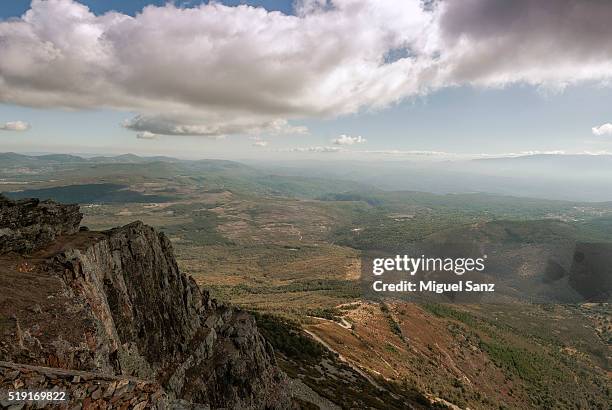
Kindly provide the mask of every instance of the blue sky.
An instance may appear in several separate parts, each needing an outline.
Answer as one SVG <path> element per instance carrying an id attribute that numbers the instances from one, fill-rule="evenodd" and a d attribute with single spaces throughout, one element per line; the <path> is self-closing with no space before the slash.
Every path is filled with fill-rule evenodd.
<path id="1" fill-rule="evenodd" d="M 84 0 L 80 3 L 87 5 L 95 14 L 101 14 L 111 10 L 117 11 L 131 15 L 134 15 L 142 10 L 147 5 L 153 5 L 164 6 L 168 1 L 166 0 Z M 276 10 L 281 11 L 287 14 L 292 13 L 292 2 L 283 0 L 270 0 L 250 1 L 226 0 L 221 3 L 231 6 L 242 4 L 247 4 L 255 6 L 264 7 L 269 10 Z M 31 0 L 12 0 L 4 3 L 0 7 L 0 18 L 8 18 L 20 16 L 30 8 Z M 207 1 L 179 1 L 173 2 L 178 5 L 189 6 L 197 5 L 201 3 L 207 3 Z"/>
<path id="2" fill-rule="evenodd" d="M 392 75 L 403 75 L 413 66 L 405 66 L 386 76 L 379 76 L 379 66 L 372 69 L 372 78 L 361 78 L 336 89 L 321 89 L 322 96 L 319 100 L 296 87 L 295 94 L 289 95 L 284 88 L 296 86 L 292 82 L 280 89 L 272 108 L 262 109 L 268 102 L 266 89 L 254 91 L 252 99 L 246 89 L 243 105 L 239 95 L 218 108 L 214 101 L 195 106 L 187 97 L 179 108 L 174 106 L 179 90 L 169 98 L 168 109 L 174 115 L 169 119 L 163 100 L 149 107 L 151 98 L 130 106 L 113 95 L 92 103 L 77 99 L 67 108 L 47 93 L 29 96 L 18 84 L 4 93 L 10 96 L 0 106 L 0 124 L 23 120 L 31 126 L 27 131 L 0 130 L 0 151 L 165 154 L 184 157 L 210 158 L 282 158 L 369 159 L 387 155 L 391 158 L 404 158 L 390 152 L 432 151 L 453 154 L 497 154 L 558 151 L 569 153 L 594 152 L 612 152 L 612 134 L 594 135 L 592 128 L 612 121 L 612 95 L 605 79 L 599 73 L 583 80 L 569 70 L 566 78 L 558 79 L 555 73 L 535 79 L 528 77 L 535 69 L 526 65 L 524 77 L 509 80 L 506 72 L 459 81 L 454 78 L 442 86 L 430 85 L 397 93 L 386 90 L 381 95 L 366 90 L 355 98 L 349 93 L 327 107 L 328 94 L 333 97 L 344 90 L 366 84 L 377 92 L 377 79 L 383 82 Z M 165 5 L 162 1 L 91 1 L 80 1 L 99 17 L 111 9 L 135 17 L 145 4 Z M 0 17 L 6 21 L 17 20 L 30 6 L 28 1 L 13 1 L 0 5 Z M 294 12 L 290 2 L 253 1 L 247 3 L 288 14 Z M 285 77 L 268 75 L 273 69 L 268 69 L 252 83 L 277 82 L 284 85 Z M 343 134 L 353 137 L 361 136 L 367 141 L 343 146 L 332 142 Z M 229 60 L 220 60 L 217 71 L 232 71 L 234 66 L 226 62 L 241 58 L 234 48 Z M 563 54 L 559 63 L 583 73 L 580 63 Z M 192 79 L 194 89 L 198 89 L 209 73 L 200 69 Z M 218 90 L 202 84 L 202 100 Z M 248 126 L 231 122 L 241 115 L 249 119 Z M 285 122 L 280 131 L 268 126 L 277 119 Z M 200 2 L 177 2 L 178 7 L 191 8 Z M 338 73 L 321 73 L 321 83 L 327 80 Z M 169 11 L 166 18 L 184 18 L 178 12 Z M 245 61 L 244 75 L 250 75 L 251 61 Z M 139 116 L 146 117 L 147 121 L 124 123 Z M 301 105 L 293 111 L 286 110 L 283 98 L 287 98 L 286 106 Z M 346 60 L 364 58 L 360 50 Z M 293 127 L 306 127 L 308 132 L 293 132 Z M 188 58 L 200 59 L 197 48 Z M 287 20 L 276 19 L 272 24 L 285 25 Z M 222 15 L 232 21 L 233 10 Z M 225 1 L 226 5 L 233 6 L 243 2 Z M 504 76 L 501 84 L 490 79 Z M 326 26 L 325 39 L 333 35 Z M 375 45 L 393 50 L 395 45 Z M 52 77 L 53 70 L 41 75 Z M 550 33 L 537 33 L 545 39 Z M 210 131 L 209 126 L 213 121 L 215 131 Z M 412 24 L 409 18 L 400 24 Z M 158 95 L 161 91 L 153 90 L 152 95 Z M 71 67 L 80 62 L 70 61 Z M 121 95 L 127 102 L 130 96 Z M 221 87 L 221 100 L 225 97 Z M 590 71 L 597 73 L 597 66 Z"/>

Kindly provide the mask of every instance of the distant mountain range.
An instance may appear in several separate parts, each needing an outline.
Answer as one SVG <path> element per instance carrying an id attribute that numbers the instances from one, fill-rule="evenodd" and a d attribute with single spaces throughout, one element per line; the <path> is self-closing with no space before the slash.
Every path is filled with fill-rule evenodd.
<path id="1" fill-rule="evenodd" d="M 485 158 L 472 160 L 473 163 L 489 166 L 504 167 L 513 167 L 520 166 L 535 167 L 540 170 L 550 170 L 561 169 L 566 170 L 570 167 L 577 171 L 591 170 L 598 171 L 606 170 L 612 172 L 612 155 L 563 154 L 539 154 L 537 155 L 530 155 L 514 157 Z"/>
<path id="2" fill-rule="evenodd" d="M 15 166 L 38 165 L 45 163 L 52 164 L 85 163 L 142 163 L 155 161 L 176 162 L 181 161 L 174 158 L 162 156 L 145 157 L 141 157 L 134 154 L 127 154 L 115 156 L 99 156 L 87 158 L 75 155 L 64 154 L 25 155 L 11 152 L 0 153 L 0 166 Z"/>
<path id="3" fill-rule="evenodd" d="M 250 161 L 246 164 L 240 162 L 224 160 L 184 160 L 163 156 L 143 157 L 132 154 L 113 156 L 84 157 L 64 154 L 26 155 L 14 153 L 1 153 L 0 158 L 0 169 L 25 167 L 36 168 L 53 167 L 82 164 L 157 164 L 164 167 L 178 167 L 176 172 L 187 169 L 202 172 L 221 172 L 261 178 L 296 177 L 311 179 L 340 180 L 391 191 L 404 190 L 428 192 L 441 194 L 482 192 L 505 195 L 588 202 L 612 201 L 612 155 L 536 155 L 453 161 L 313 161 Z"/>
<path id="4" fill-rule="evenodd" d="M 298 163 L 280 162 L 265 165 L 284 175 L 309 174 L 321 177 L 325 175 L 353 180 L 372 185 L 383 190 L 408 190 L 443 194 L 450 193 L 468 193 L 483 192 L 506 195 L 562 200 L 595 202 L 612 200 L 612 155 L 531 155 L 526 156 L 450 161 L 407 161 L 393 160 L 376 162 L 358 161 L 303 161 Z"/>

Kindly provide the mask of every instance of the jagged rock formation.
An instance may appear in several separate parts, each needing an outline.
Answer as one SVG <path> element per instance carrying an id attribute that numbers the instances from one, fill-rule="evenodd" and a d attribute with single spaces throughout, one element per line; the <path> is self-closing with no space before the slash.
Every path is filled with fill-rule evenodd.
<path id="1" fill-rule="evenodd" d="M 0 257 L 0 288 L 7 297 L 0 300 L 0 360 L 22 364 L 85 371 L 112 376 L 132 377 L 159 383 L 170 400 L 184 400 L 213 408 L 290 408 L 290 399 L 285 392 L 285 378 L 276 365 L 271 345 L 261 336 L 252 317 L 231 307 L 219 305 L 178 269 L 169 240 L 162 234 L 139 222 L 105 232 L 78 231 L 79 210 L 48 202 L 40 203 L 44 210 L 38 210 L 32 201 L 17 202 L 3 201 L 0 205 L 0 214 L 11 215 L 12 232 L 19 232 L 23 247 L 9 245 L 5 249 L 33 252 L 27 257 L 9 252 Z M 40 225 L 49 228 L 21 230 L 19 215 L 23 215 L 28 226 Z M 51 235 L 56 237 L 53 243 L 47 243 Z M 55 209 L 56 220 L 48 209 Z M 11 239 L 5 243 L 18 243 Z"/>
<path id="2" fill-rule="evenodd" d="M 30 252 L 36 248 L 49 244 L 59 235 L 70 234 L 74 233 L 78 230 L 82 215 L 79 211 L 78 205 L 63 205 L 50 201 L 40 201 L 36 199 L 28 199 L 17 201 L 11 201 L 0 194 L 0 254 L 12 251 L 23 253 Z"/>

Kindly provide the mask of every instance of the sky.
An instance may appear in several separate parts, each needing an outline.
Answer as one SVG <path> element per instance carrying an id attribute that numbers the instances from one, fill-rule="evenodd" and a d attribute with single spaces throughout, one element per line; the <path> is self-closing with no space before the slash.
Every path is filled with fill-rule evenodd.
<path id="1" fill-rule="evenodd" d="M 222 2 L 122 0 L 19 0 L 0 3 L 0 151 L 162 155 L 190 158 L 267 159 L 446 159 L 535 154 L 612 153 L 612 3 L 598 0 L 514 0 L 376 0 L 226 1 Z"/>

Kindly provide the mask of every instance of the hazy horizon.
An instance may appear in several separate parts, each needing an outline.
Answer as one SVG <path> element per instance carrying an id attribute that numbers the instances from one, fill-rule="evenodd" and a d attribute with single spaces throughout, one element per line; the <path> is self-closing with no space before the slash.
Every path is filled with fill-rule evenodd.
<path id="1" fill-rule="evenodd" d="M 513 157 L 492 157 L 473 159 L 452 159 L 427 161 L 404 159 L 371 161 L 346 159 L 336 160 L 322 158 L 273 160 L 251 159 L 196 158 L 188 159 L 165 156 L 136 156 L 135 162 L 144 164 L 164 158 L 172 162 L 196 163 L 211 160 L 229 161 L 253 167 L 270 175 L 319 178 L 340 181 L 354 181 L 367 187 L 390 191 L 414 191 L 438 194 L 454 194 L 477 193 L 580 202 L 603 202 L 612 201 L 612 193 L 608 188 L 612 183 L 612 155 L 581 155 L 533 154 Z M 74 155 L 88 161 L 96 158 L 96 163 L 115 162 L 115 158 L 122 158 L 124 163 L 132 163 L 131 152 L 120 155 L 78 154 L 70 153 L 32 155 L 36 162 L 20 162 L 20 153 L 13 162 L 9 153 L 0 153 L 0 159 L 4 154 L 12 165 L 4 170 L 10 173 L 12 169 L 44 167 L 46 155 Z M 57 159 L 50 158 L 50 164 L 57 165 Z M 336 190 L 345 191 L 339 185 Z"/>

